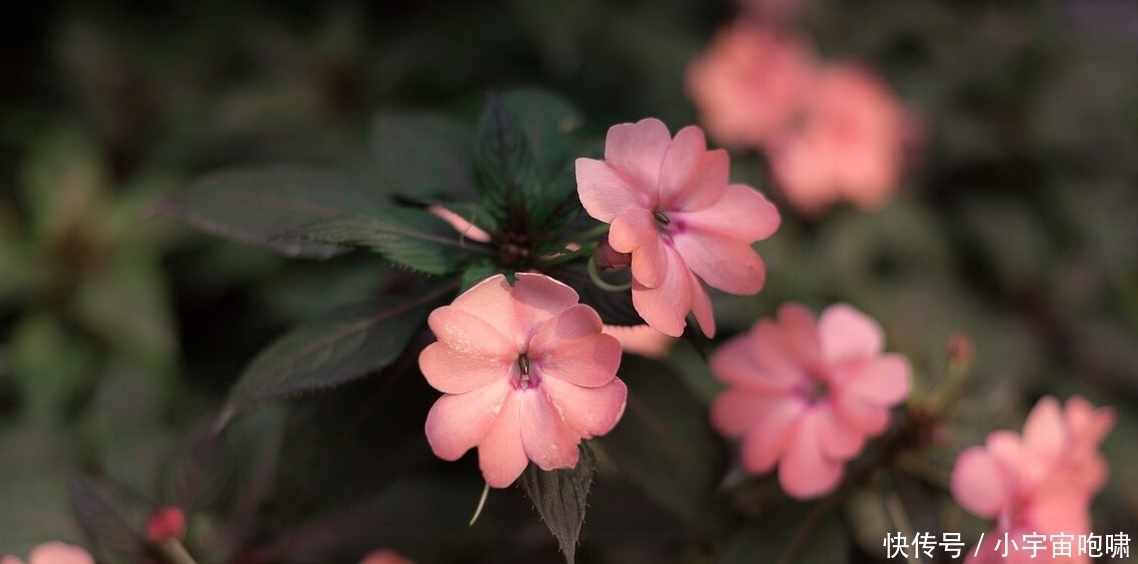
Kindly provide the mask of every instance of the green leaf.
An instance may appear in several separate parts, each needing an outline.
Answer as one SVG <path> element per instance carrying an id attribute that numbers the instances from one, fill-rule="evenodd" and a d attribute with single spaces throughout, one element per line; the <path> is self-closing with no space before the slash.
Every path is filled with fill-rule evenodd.
<path id="1" fill-rule="evenodd" d="M 472 127 L 437 114 L 406 111 L 382 111 L 374 119 L 371 134 L 371 150 L 379 165 L 381 174 L 392 189 L 415 199 L 474 199 L 473 156 L 474 132 Z"/>
<path id="2" fill-rule="evenodd" d="M 617 467 L 651 499 L 674 514 L 702 527 L 712 524 L 712 510 L 710 504 L 724 458 L 717 437 L 708 424 L 706 411 L 670 366 L 662 363 L 625 354 L 619 374 L 629 388 L 627 408 L 619 424 L 608 434 L 597 439 L 598 444 Z"/>
<path id="3" fill-rule="evenodd" d="M 344 308 L 325 317 L 302 325 L 272 343 L 257 356 L 243 373 L 231 392 L 219 425 L 224 424 L 236 411 L 258 403 L 301 392 L 321 389 L 351 381 L 388 365 L 397 358 L 424 323 L 430 311 L 451 296 L 455 287 L 454 282 L 434 286 L 414 296 L 382 296 L 370 302 Z"/>
<path id="4" fill-rule="evenodd" d="M 347 214 L 301 227 L 282 234 L 280 238 L 292 238 L 344 246 L 364 247 L 376 251 L 392 262 L 429 274 L 442 275 L 460 271 L 470 260 L 472 253 L 491 255 L 492 251 L 464 237 L 449 224 L 431 213 L 413 208 L 390 208 L 364 216 Z"/>
<path id="5" fill-rule="evenodd" d="M 577 207 L 574 159 L 575 155 L 568 134 L 582 123 L 581 113 L 567 101 L 551 93 L 536 89 L 513 90 L 502 95 L 502 103 L 508 110 L 527 140 L 537 168 L 539 181 L 525 184 L 522 189 L 531 226 L 541 226 L 546 233 L 559 233 L 572 219 L 571 209 Z"/>
<path id="6" fill-rule="evenodd" d="M 268 248 L 288 256 L 326 258 L 342 251 L 339 247 L 306 241 L 278 239 L 279 234 L 321 220 L 335 217 L 349 211 L 364 214 L 385 208 L 386 202 L 378 191 L 370 191 L 329 170 L 285 166 L 219 172 L 200 179 L 182 191 L 152 206 L 149 212 L 178 219 L 205 232 Z"/>
<path id="7" fill-rule="evenodd" d="M 546 471 L 531 463 L 521 475 L 521 484 L 551 532 L 557 539 L 567 562 L 573 564 L 578 536 L 585 517 L 588 495 L 595 468 L 595 458 L 588 443 L 582 442 L 579 448 L 580 455 L 576 467 L 571 469 Z"/>
<path id="8" fill-rule="evenodd" d="M 501 268 L 491 262 L 483 262 L 469 267 L 462 273 L 460 292 L 464 292 L 477 284 L 490 277 L 502 272 Z"/>
<path id="9" fill-rule="evenodd" d="M 528 221 L 527 193 L 533 192 L 540 181 L 535 161 L 524 132 L 516 123 L 509 110 L 498 97 L 492 95 L 479 122 L 476 141 L 474 165 L 485 209 L 498 225 L 507 226 L 512 230 L 525 232 L 527 225 L 541 225 Z"/>
<path id="10" fill-rule="evenodd" d="M 94 543 L 93 552 L 99 562 L 127 563 L 144 562 L 146 555 L 142 534 L 147 519 L 153 508 L 109 483 L 69 470 L 65 476 L 66 487 L 76 519 Z"/>

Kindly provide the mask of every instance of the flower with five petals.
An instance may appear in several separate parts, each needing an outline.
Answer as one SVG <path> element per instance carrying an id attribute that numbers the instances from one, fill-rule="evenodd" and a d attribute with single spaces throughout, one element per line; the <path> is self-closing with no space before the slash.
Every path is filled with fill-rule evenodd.
<path id="1" fill-rule="evenodd" d="M 585 210 L 594 218 L 611 224 L 607 239 L 614 251 L 631 254 L 633 305 L 649 326 L 669 336 L 680 336 L 686 324 L 685 317 L 691 310 L 705 335 L 713 337 L 715 329 L 710 299 L 701 282 L 729 293 L 744 295 L 758 293 L 765 280 L 765 266 L 750 244 L 773 234 L 780 222 L 777 210 L 764 196 L 748 185 L 728 183 L 728 154 L 721 149 L 708 151 L 703 131 L 693 125 L 682 129 L 672 138 L 665 124 L 652 117 L 637 122 L 615 125 L 607 133 L 604 160 L 581 158 L 576 161 L 577 190 Z"/>
<path id="2" fill-rule="evenodd" d="M 817 321 L 803 306 L 788 304 L 779 308 L 777 321 L 760 319 L 749 333 L 730 340 L 714 353 L 710 361 L 711 372 L 729 388 L 715 399 L 710 409 L 713 426 L 727 436 L 742 438 L 741 457 L 744 469 L 759 474 L 778 466 L 780 484 L 789 495 L 802 499 L 817 497 L 834 490 L 844 473 L 844 462 L 857 456 L 868 437 L 881 433 L 888 424 L 890 407 L 902 401 L 908 394 L 911 379 L 909 362 L 902 355 L 883 353 L 884 339 L 881 327 L 868 316 L 843 303 L 825 309 Z"/>
<path id="3" fill-rule="evenodd" d="M 519 477 L 531 459 L 543 470 L 573 468 L 578 460 L 580 440 L 608 433 L 621 418 L 627 397 L 627 387 L 616 375 L 622 353 L 618 340 L 602 333 L 602 320 L 591 307 L 579 303 L 575 290 L 542 274 L 518 273 L 512 287 L 502 274 L 484 280 L 429 316 L 428 323 L 438 340 L 425 348 L 419 359 L 421 371 L 432 386 L 444 393 L 429 411 L 425 431 L 435 455 L 447 460 L 457 460 L 468 450 L 477 446 L 480 467 L 487 483 L 493 487 L 507 487 Z"/>

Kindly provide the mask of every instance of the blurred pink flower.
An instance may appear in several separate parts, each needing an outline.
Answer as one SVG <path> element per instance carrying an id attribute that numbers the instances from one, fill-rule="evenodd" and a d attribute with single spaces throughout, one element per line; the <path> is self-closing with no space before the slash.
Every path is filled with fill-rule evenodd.
<path id="1" fill-rule="evenodd" d="M 82 548 L 56 541 L 51 541 L 34 547 L 28 557 L 27 564 L 96 564 L 91 554 Z M 0 564 L 25 564 L 16 556 L 5 556 L 0 559 Z"/>
<path id="2" fill-rule="evenodd" d="M 761 147 L 782 134 L 793 122 L 816 74 L 811 50 L 803 44 L 774 30 L 739 20 L 718 33 L 705 53 L 690 63 L 685 76 L 686 89 L 699 111 L 701 119 L 712 136 L 721 143 L 736 146 Z"/>
<path id="3" fill-rule="evenodd" d="M 592 217 L 611 225 L 607 241 L 616 252 L 631 253 L 633 303 L 639 315 L 653 328 L 669 336 L 681 336 L 688 311 L 693 311 L 703 333 L 712 337 L 715 330 L 710 298 L 699 280 L 728 293 L 753 294 L 760 290 L 765 280 L 765 266 L 750 244 L 773 234 L 780 222 L 777 210 L 762 194 L 744 184 L 728 184 L 728 156 L 723 149 L 708 151 L 703 131 L 693 125 L 680 130 L 673 140 L 665 124 L 651 117 L 635 124 L 621 124 L 610 127 L 606 139 L 604 160 L 581 158 L 576 160 L 578 190 L 583 206 Z"/>
<path id="4" fill-rule="evenodd" d="M 792 205 L 807 214 L 817 214 L 827 206 L 841 200 L 847 200 L 864 209 L 878 209 L 888 202 L 897 186 L 906 156 L 906 149 L 920 137 L 919 125 L 874 73 L 857 65 L 841 65 L 827 68 L 803 94 L 804 107 L 797 127 L 772 142 L 768 148 L 774 177 Z"/>
<path id="5" fill-rule="evenodd" d="M 478 447 L 480 467 L 488 485 L 507 488 L 522 472 L 530 459 L 545 471 L 576 466 L 579 441 L 609 432 L 621 417 L 627 397 L 627 386 L 615 376 L 620 363 L 621 347 L 615 338 L 602 334 L 602 321 L 591 307 L 578 303 L 578 294 L 567 286 L 541 274 L 518 273 L 512 287 L 501 274 L 488 278 L 458 297 L 452 304 L 433 311 L 427 323 L 439 340 L 425 348 L 418 359 L 423 373 L 431 385 L 444 394 L 429 411 L 425 431 L 435 455 L 455 461 L 471 448 Z"/>
<path id="6" fill-rule="evenodd" d="M 616 326 L 604 325 L 603 332 L 616 338 L 620 343 L 622 350 L 648 358 L 662 358 L 667 356 L 669 349 L 676 339 L 659 332 L 647 325 L 627 326 Z"/>
<path id="7" fill-rule="evenodd" d="M 360 564 L 414 564 L 413 561 L 404 557 L 394 550 L 388 549 L 380 549 L 367 554 L 360 562 Z"/>
<path id="8" fill-rule="evenodd" d="M 996 520 L 993 531 L 986 534 L 979 552 L 971 551 L 967 562 L 1030 562 L 1031 551 L 1009 551 L 1007 560 L 1002 558 L 1003 551 L 995 549 L 995 540 L 1003 538 L 1005 531 L 1012 538 L 1021 538 L 1025 534 L 1069 534 L 1076 538 L 1090 533 L 1089 507 L 1091 499 L 1106 481 L 1108 467 L 1097 447 L 1114 424 L 1115 414 L 1108 408 L 1096 409 L 1085 399 L 1074 395 L 1062 409 L 1054 397 L 1048 396 L 1041 399 L 1026 419 L 1022 438 L 1009 430 L 990 433 L 984 447 L 971 447 L 960 453 L 952 474 L 951 489 L 954 497 L 961 506 L 980 517 Z M 1090 563 L 1087 554 L 1076 555 L 1069 562 Z"/>
<path id="9" fill-rule="evenodd" d="M 715 399 L 711 407 L 711 424 L 726 436 L 741 437 L 741 463 L 749 472 L 764 473 L 778 465 L 780 484 L 789 495 L 801 499 L 820 496 L 835 489 L 844 472 L 844 463 L 860 453 L 867 437 L 881 433 L 889 421 L 889 408 L 903 401 L 910 389 L 910 365 L 903 355 L 883 353 L 884 339 L 882 329 L 875 321 L 846 304 L 836 304 L 825 309 L 816 323 L 810 311 L 794 303 L 779 308 L 777 321 L 759 320 L 748 333 L 728 341 L 714 353 L 709 363 L 713 374 L 729 387 Z"/>

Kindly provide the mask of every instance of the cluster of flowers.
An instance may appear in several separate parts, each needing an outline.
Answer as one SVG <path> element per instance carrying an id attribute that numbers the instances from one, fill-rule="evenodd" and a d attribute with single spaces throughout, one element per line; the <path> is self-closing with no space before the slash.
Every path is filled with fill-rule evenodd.
<path id="1" fill-rule="evenodd" d="M 994 530 L 981 540 L 981 549 L 968 560 L 973 563 L 1000 562 L 1027 562 L 1036 556 L 1028 551 L 1007 553 L 1007 542 L 1002 553 L 994 546 L 1000 539 L 1033 537 L 1037 535 L 1068 535 L 1084 539 L 1090 532 L 1089 503 L 1105 482 L 1108 468 L 1105 460 L 1098 451 L 1098 446 L 1114 424 L 1115 414 L 1108 408 L 1095 409 L 1086 399 L 1072 396 L 1062 408 L 1055 398 L 1048 396 L 1039 401 L 1026 419 L 1022 436 L 1009 431 L 997 431 L 990 434 L 984 447 L 972 447 L 959 454 L 952 475 L 951 487 L 954 497 L 962 507 L 981 517 L 995 520 Z M 1072 556 L 1070 562 L 1089 563 L 1090 557 L 1085 553 Z"/>
<path id="2" fill-rule="evenodd" d="M 689 65 L 686 78 L 687 89 L 711 135 L 725 145 L 762 150 L 769 158 L 774 179 L 792 205 L 807 215 L 815 215 L 837 201 L 847 200 L 864 209 L 877 209 L 888 201 L 898 182 L 908 148 L 922 138 L 919 123 L 895 98 L 886 84 L 873 71 L 858 63 L 820 64 L 808 42 L 792 31 L 742 18 L 719 32 L 706 52 Z"/>

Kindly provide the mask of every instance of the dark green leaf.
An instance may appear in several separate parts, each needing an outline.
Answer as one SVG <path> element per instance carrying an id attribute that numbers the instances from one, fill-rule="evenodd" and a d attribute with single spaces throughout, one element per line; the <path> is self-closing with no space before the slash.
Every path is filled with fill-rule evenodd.
<path id="1" fill-rule="evenodd" d="M 708 424 L 706 411 L 674 371 L 667 364 L 627 355 L 622 360 L 619 376 L 627 384 L 629 391 L 627 407 L 621 421 L 609 434 L 596 440 L 604 452 L 628 478 L 638 486 L 654 501 L 678 516 L 702 527 L 710 524 L 711 509 L 710 504 L 723 459 L 716 436 Z"/>
<path id="2" fill-rule="evenodd" d="M 219 172 L 200 179 L 184 190 L 152 206 L 149 212 L 176 218 L 206 232 L 269 248 L 286 255 L 324 258 L 340 252 L 339 247 L 306 241 L 277 239 L 279 234 L 317 221 L 334 217 L 349 211 L 364 214 L 384 208 L 386 204 L 378 191 L 371 191 L 331 171 L 296 167 L 273 167 Z"/>
<path id="3" fill-rule="evenodd" d="M 559 233 L 572 218 L 572 210 L 577 201 L 573 149 L 568 134 L 579 126 L 582 121 L 579 111 L 565 100 L 550 93 L 533 89 L 509 91 L 502 96 L 502 103 L 508 110 L 527 140 L 536 165 L 539 181 L 522 185 L 526 211 L 533 226 L 539 226 L 548 233 Z"/>
<path id="4" fill-rule="evenodd" d="M 371 135 L 372 151 L 379 164 L 381 173 L 392 189 L 415 199 L 439 198 L 448 199 L 474 199 L 473 156 L 474 132 L 471 127 L 440 115 L 418 112 L 383 111 L 375 118 Z"/>
<path id="5" fill-rule="evenodd" d="M 127 563 L 144 562 L 145 550 L 141 534 L 152 508 L 144 504 L 109 484 L 70 470 L 65 476 L 66 487 L 70 498 L 75 518 L 93 542 L 93 551 L 99 562 Z"/>
<path id="6" fill-rule="evenodd" d="M 573 564 L 577 540 L 585 517 L 587 499 L 595 468 L 595 459 L 588 442 L 582 442 L 580 446 L 580 457 L 575 468 L 563 470 L 544 471 L 532 463 L 527 467 L 521 478 L 522 486 L 552 533 L 557 539 L 567 562 Z"/>
<path id="7" fill-rule="evenodd" d="M 442 275 L 460 271 L 470 260 L 472 253 L 491 255 L 490 250 L 464 237 L 449 224 L 431 213 L 413 208 L 390 208 L 363 216 L 348 214 L 310 224 L 281 234 L 281 239 L 299 239 L 343 246 L 363 247 L 376 251 L 392 262 L 429 274 Z"/>
<path id="8" fill-rule="evenodd" d="M 598 313 L 605 324 L 622 326 L 641 325 L 645 323 L 635 309 L 629 290 L 616 292 L 603 289 L 597 286 L 590 278 L 583 264 L 567 264 L 548 270 L 547 274 L 570 286 L 579 294 L 581 302 L 593 307 Z"/>
<path id="9" fill-rule="evenodd" d="M 492 262 L 485 262 L 468 267 L 463 273 L 462 278 L 460 292 L 464 292 L 484 280 L 501 272 L 500 268 Z"/>
<path id="10" fill-rule="evenodd" d="M 414 296 L 382 296 L 371 302 L 344 308 L 324 318 L 304 324 L 274 342 L 254 359 L 231 391 L 227 408 L 221 419 L 222 425 L 235 411 L 257 403 L 300 392 L 321 389 L 350 381 L 387 365 L 400 355 L 410 340 L 423 324 L 429 312 L 453 293 L 456 284 L 446 283 L 429 289 Z"/>
<path id="11" fill-rule="evenodd" d="M 507 108 L 498 97 L 492 95 L 479 123 L 475 147 L 475 158 L 474 165 L 484 206 L 489 215 L 497 224 L 515 229 L 523 229 L 527 224 L 527 213 L 526 192 L 537 189 L 531 186 L 540 182 L 536 164 L 524 132 L 517 124 Z"/>

